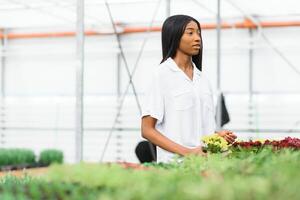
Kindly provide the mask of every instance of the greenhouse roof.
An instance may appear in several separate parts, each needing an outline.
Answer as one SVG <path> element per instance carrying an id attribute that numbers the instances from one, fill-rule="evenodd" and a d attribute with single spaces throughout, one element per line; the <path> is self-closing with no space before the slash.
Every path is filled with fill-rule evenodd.
<path id="1" fill-rule="evenodd" d="M 53 27 L 70 27 L 75 28 L 76 22 L 76 9 L 77 1 L 73 0 L 65 0 L 63 1 L 57 0 L 0 0 L 0 28 L 30 28 Z M 168 14 L 167 7 L 167 0 L 84 0 L 85 10 L 85 25 L 91 27 L 105 28 L 111 25 L 106 2 L 111 10 L 113 19 L 117 23 L 135 25 L 146 25 L 152 20 L 159 26 Z M 283 22 L 289 21 L 290 22 L 300 21 L 300 4 L 298 0 L 245 0 L 241 1 L 237 0 L 221 0 L 221 16 L 223 20 L 230 21 L 242 21 L 245 17 L 250 16 L 260 21 Z M 188 14 L 204 22 L 213 22 L 216 20 L 217 8 L 217 0 L 171 0 L 170 11 L 171 15 L 176 14 Z"/>

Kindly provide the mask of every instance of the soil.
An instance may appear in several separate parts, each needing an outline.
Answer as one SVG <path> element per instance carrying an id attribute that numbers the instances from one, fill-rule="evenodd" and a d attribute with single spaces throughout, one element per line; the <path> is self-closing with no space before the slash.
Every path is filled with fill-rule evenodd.
<path id="1" fill-rule="evenodd" d="M 18 177 L 20 177 L 26 175 L 37 176 L 41 176 L 47 172 L 48 168 L 46 167 L 43 167 L 39 168 L 34 168 L 18 170 L 6 171 L 1 171 L 0 173 L 0 177 L 2 177 L 6 175 L 12 175 Z"/>

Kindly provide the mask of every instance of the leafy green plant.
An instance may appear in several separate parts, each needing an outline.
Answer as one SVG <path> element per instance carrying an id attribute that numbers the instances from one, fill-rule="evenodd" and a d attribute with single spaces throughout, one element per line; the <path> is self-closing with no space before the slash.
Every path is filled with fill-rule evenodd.
<path id="1" fill-rule="evenodd" d="M 222 152 L 227 151 L 229 146 L 226 140 L 222 137 L 217 134 L 211 134 L 213 135 L 208 135 L 203 137 L 202 140 L 204 144 L 204 148 L 203 149 L 208 152 L 213 153 L 218 153 Z"/>
<path id="2" fill-rule="evenodd" d="M 52 182 L 47 181 L 42 179 L 23 177 L 25 178 L 16 178 L 12 176 L 5 176 L 0 182 L 0 200 L 12 200 L 16 199 L 27 200 L 38 200 L 42 199 L 46 200 L 61 199 L 67 200 L 70 199 L 78 200 L 85 199 L 89 200 L 96 199 L 99 194 L 99 189 L 95 188 L 89 188 L 85 186 L 77 184 L 72 183 Z"/>
<path id="3" fill-rule="evenodd" d="M 35 155 L 33 151 L 32 150 L 24 149 L 0 149 L 0 167 L 10 165 L 27 165 L 34 164 L 35 162 Z"/>
<path id="4" fill-rule="evenodd" d="M 63 152 L 58 150 L 52 149 L 47 149 L 49 150 L 45 150 L 40 153 L 39 161 L 38 162 L 42 165 L 49 165 L 53 163 L 63 163 Z"/>
<path id="5" fill-rule="evenodd" d="M 220 154 L 210 154 L 207 158 L 203 157 L 190 156 L 181 161 L 167 164 L 157 164 L 153 163 L 143 164 L 148 168 L 145 170 L 124 169 L 117 165 L 84 164 L 76 165 L 59 165 L 51 167 L 48 176 L 51 181 L 59 181 L 74 182 L 94 188 L 100 187 L 105 188 L 100 194 L 101 199 L 149 199 L 205 199 L 209 200 L 218 199 L 286 199 L 298 199 L 296 187 L 300 187 L 299 173 L 300 152 L 287 150 L 275 152 L 271 149 L 266 148 L 256 153 L 251 153 L 243 151 L 227 156 Z"/>
<path id="6" fill-rule="evenodd" d="M 144 164 L 142 168 L 124 168 L 124 165 L 116 164 L 92 164 L 82 163 L 74 165 L 69 164 L 59 165 L 52 165 L 49 169 L 47 173 L 38 180 L 27 177 L 20 179 L 12 178 L 0 179 L 0 198 L 5 200 L 14 199 L 101 199 L 144 200 L 160 199 L 169 200 L 178 199 L 182 200 L 189 199 L 199 199 L 212 200 L 216 199 L 227 200 L 243 199 L 247 200 L 260 199 L 270 199 L 274 200 L 285 199 L 293 200 L 299 199 L 298 191 L 300 186 L 300 173 L 299 169 L 300 157 L 300 151 L 288 149 L 283 149 L 274 151 L 272 148 L 264 148 L 257 152 L 241 151 L 234 152 L 226 156 L 220 153 L 210 154 L 206 157 L 189 156 L 167 164 L 159 163 L 152 163 Z"/>

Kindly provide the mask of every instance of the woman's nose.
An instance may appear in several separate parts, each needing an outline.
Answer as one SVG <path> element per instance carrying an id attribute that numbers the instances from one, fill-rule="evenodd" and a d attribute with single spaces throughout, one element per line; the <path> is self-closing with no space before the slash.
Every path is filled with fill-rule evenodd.
<path id="1" fill-rule="evenodd" d="M 195 39 L 194 37 L 194 42 L 192 43 L 199 43 L 200 45 L 200 37 L 196 37 Z"/>
<path id="2" fill-rule="evenodd" d="M 200 41 L 200 36 L 197 34 L 195 34 L 194 40 L 198 42 Z"/>

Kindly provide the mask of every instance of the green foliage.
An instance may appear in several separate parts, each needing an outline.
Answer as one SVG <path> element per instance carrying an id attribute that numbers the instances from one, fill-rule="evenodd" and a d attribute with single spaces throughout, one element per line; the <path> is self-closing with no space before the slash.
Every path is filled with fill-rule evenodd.
<path id="1" fill-rule="evenodd" d="M 32 150 L 24 149 L 0 149 L 0 167 L 10 165 L 19 165 L 24 164 L 24 165 L 28 164 L 28 165 L 36 163 L 35 162 L 35 155 L 33 151 Z"/>
<path id="2" fill-rule="evenodd" d="M 25 177 L 21 179 L 11 176 L 7 176 L 1 179 L 0 186 L 0 200 L 13 200 L 17 199 L 24 200 L 38 200 L 42 199 L 47 200 L 60 199 L 67 200 L 69 199 L 80 200 L 84 199 L 89 200 L 96 199 L 101 189 L 94 188 L 90 188 L 77 184 L 71 183 L 53 182 L 49 182 L 45 180 L 40 179 L 36 179 Z"/>
<path id="3" fill-rule="evenodd" d="M 222 137 L 217 134 L 211 134 L 213 135 L 208 135 L 203 137 L 202 140 L 204 144 L 204 148 L 203 149 L 208 152 L 213 153 L 218 153 L 222 152 L 227 151 L 229 146 L 227 141 Z"/>
<path id="4" fill-rule="evenodd" d="M 40 153 L 39 162 L 40 164 L 45 165 L 49 165 L 53 163 L 63 163 L 63 155 L 62 151 L 51 149 L 47 149 L 49 150 L 45 150 Z"/>
<path id="5" fill-rule="evenodd" d="M 197 199 L 213 200 L 217 199 L 226 200 L 230 200 L 241 199 L 246 200 L 259 199 L 263 200 L 268 199 L 276 200 L 283 199 L 287 199 L 291 200 L 298 199 L 298 192 L 300 185 L 300 173 L 299 169 L 300 165 L 300 152 L 287 149 L 279 151 L 275 151 L 271 148 L 264 148 L 257 152 L 237 151 L 229 155 L 219 154 L 210 154 L 206 157 L 189 156 L 169 164 L 157 163 L 150 163 L 144 164 L 147 170 L 125 169 L 117 164 L 88 164 L 84 163 L 73 165 L 68 164 L 62 165 L 52 165 L 47 174 L 40 179 L 33 179 L 29 177 L 25 177 L 19 180 L 11 177 L 0 180 L 0 199 L 85 199 L 97 199 L 112 200 L 116 199 L 129 200 L 147 200 L 160 199 L 169 200 L 178 199 L 182 200 Z"/>
<path id="6" fill-rule="evenodd" d="M 191 156 L 186 158 L 182 161 L 167 164 L 157 163 L 148 163 L 143 165 L 148 167 L 148 170 L 137 170 L 123 169 L 119 166 L 115 165 L 84 164 L 76 165 L 53 166 L 48 174 L 49 180 L 55 181 L 76 182 L 94 188 L 100 187 L 104 188 L 100 194 L 101 199 L 164 199 L 205 199 L 209 200 L 218 199 L 281 199 L 298 199 L 298 189 L 300 186 L 300 173 L 299 169 L 300 157 L 300 152 L 287 150 L 275 152 L 266 148 L 257 153 L 239 152 L 226 156 L 222 154 L 210 154 L 207 158 Z"/>

